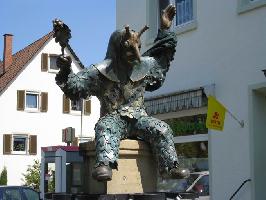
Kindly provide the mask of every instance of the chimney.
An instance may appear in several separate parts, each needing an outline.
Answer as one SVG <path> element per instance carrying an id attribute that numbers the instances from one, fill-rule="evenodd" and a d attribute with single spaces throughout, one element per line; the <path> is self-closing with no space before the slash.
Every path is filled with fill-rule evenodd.
<path id="1" fill-rule="evenodd" d="M 6 34 L 2 35 L 4 36 L 4 43 L 3 60 L 3 66 L 2 73 L 5 73 L 5 71 L 12 63 L 12 43 L 13 35 L 11 34 Z"/>

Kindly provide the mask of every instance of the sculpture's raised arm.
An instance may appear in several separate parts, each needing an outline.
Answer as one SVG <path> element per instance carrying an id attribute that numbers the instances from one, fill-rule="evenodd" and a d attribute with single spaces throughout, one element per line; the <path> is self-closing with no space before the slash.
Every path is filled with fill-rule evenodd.
<path id="1" fill-rule="evenodd" d="M 62 54 L 57 59 L 56 63 L 59 70 L 55 78 L 57 84 L 66 95 L 68 97 L 72 100 L 76 100 L 82 98 L 84 99 L 91 95 L 95 95 L 95 92 L 98 86 L 99 88 L 98 76 L 99 74 L 97 69 L 93 65 L 87 68 L 76 74 L 73 73 L 71 69 L 72 60 L 70 56 L 64 56 L 64 48 L 68 46 L 69 39 L 71 38 L 70 30 L 68 26 L 60 20 L 56 19 L 53 21 L 54 35 L 55 41 L 60 43 Z"/>
<path id="2" fill-rule="evenodd" d="M 173 5 L 169 5 L 163 12 L 161 16 L 161 23 L 159 31 L 158 29 L 158 34 L 154 42 L 153 46 L 144 53 L 143 56 L 147 56 L 154 57 L 157 62 L 158 65 L 157 65 L 150 70 L 150 75 L 148 76 L 146 90 L 151 91 L 158 89 L 163 83 L 167 72 L 169 70 L 170 62 L 174 59 L 175 49 L 177 42 L 176 34 L 174 32 L 170 32 L 169 29 L 171 27 L 173 18 L 174 18 L 176 11 L 175 7 Z"/>

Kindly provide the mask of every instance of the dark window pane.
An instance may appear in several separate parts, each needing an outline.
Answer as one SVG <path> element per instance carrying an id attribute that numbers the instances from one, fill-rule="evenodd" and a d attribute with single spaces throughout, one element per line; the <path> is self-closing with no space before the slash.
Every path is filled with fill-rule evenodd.
<path id="1" fill-rule="evenodd" d="M 14 136 L 13 143 L 13 151 L 26 151 L 26 137 L 16 136 Z"/>
<path id="2" fill-rule="evenodd" d="M 82 102 L 84 101 L 80 100 L 76 100 L 78 101 L 71 101 L 71 110 L 77 111 L 81 111 L 82 109 Z"/>

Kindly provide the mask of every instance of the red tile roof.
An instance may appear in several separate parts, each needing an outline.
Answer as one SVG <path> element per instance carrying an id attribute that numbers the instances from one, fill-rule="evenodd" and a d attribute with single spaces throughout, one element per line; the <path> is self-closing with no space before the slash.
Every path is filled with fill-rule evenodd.
<path id="1" fill-rule="evenodd" d="M 52 31 L 23 49 L 12 55 L 12 65 L 5 69 L 5 73 L 3 75 L 2 73 L 3 61 L 0 61 L 0 95 L 6 87 L 12 82 L 22 70 L 27 63 L 34 57 L 45 44 L 49 39 L 53 37 L 53 31 Z M 84 67 L 82 63 L 81 63 L 79 59 L 74 52 L 72 48 L 68 45 L 67 47 L 78 62 L 83 69 Z"/>
<path id="2" fill-rule="evenodd" d="M 42 147 L 41 146 L 41 150 L 45 152 L 55 152 L 59 149 L 61 149 L 65 151 L 69 152 L 73 151 L 71 152 L 79 151 L 79 146 L 65 146 L 60 145 L 56 146 Z"/>

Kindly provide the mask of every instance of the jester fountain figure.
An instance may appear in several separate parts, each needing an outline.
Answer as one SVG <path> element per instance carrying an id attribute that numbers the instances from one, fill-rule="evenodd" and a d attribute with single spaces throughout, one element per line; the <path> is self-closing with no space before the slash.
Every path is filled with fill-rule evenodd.
<path id="1" fill-rule="evenodd" d="M 117 169 L 120 141 L 124 139 L 139 139 L 144 141 L 150 145 L 154 156 L 158 164 L 159 173 L 164 177 L 179 178 L 184 178 L 189 176 L 189 170 L 180 167 L 174 145 L 172 131 L 166 123 L 158 119 L 147 115 L 144 105 L 144 95 L 145 91 L 153 91 L 159 88 L 163 83 L 171 62 L 173 59 L 177 41 L 175 33 L 169 31 L 173 19 L 176 11 L 174 5 L 170 5 L 162 12 L 160 29 L 152 47 L 141 56 L 140 51 L 141 45 L 140 36 L 149 28 L 146 26 L 138 32 L 131 30 L 128 25 L 122 30 L 115 31 L 110 37 L 107 51 L 105 59 L 101 62 L 93 65 L 76 74 L 71 71 L 71 58 L 64 55 L 63 49 L 66 45 L 70 36 L 70 29 L 61 21 L 57 19 L 53 21 L 54 33 L 55 40 L 62 46 L 62 55 L 57 58 L 57 65 L 60 70 L 55 79 L 57 84 L 65 94 L 68 97 L 72 100 L 85 99 L 91 95 L 97 96 L 101 104 L 101 117 L 95 126 L 96 159 L 96 163 L 92 174 L 93 178 L 99 181 L 108 181 L 112 179 L 112 169 Z"/>

